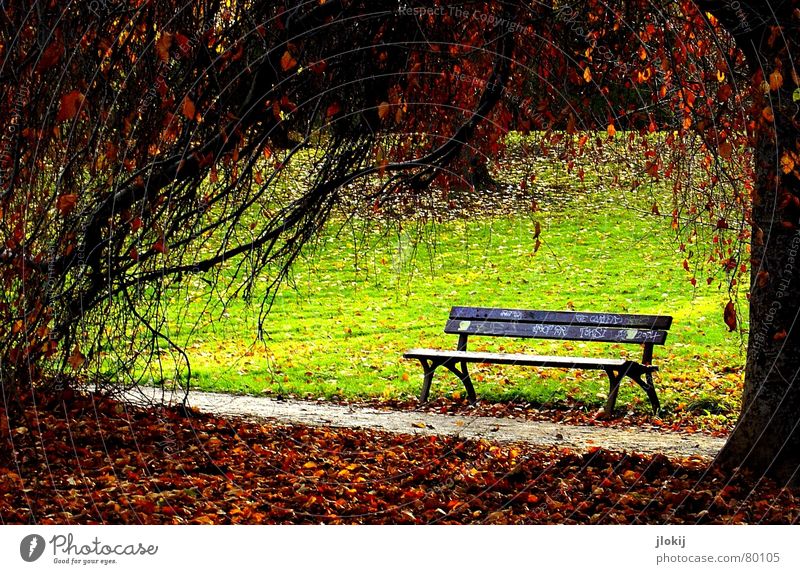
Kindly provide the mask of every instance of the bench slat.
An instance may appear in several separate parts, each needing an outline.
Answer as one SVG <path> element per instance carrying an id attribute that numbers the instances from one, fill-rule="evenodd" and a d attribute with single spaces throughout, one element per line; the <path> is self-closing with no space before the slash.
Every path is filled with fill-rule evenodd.
<path id="1" fill-rule="evenodd" d="M 614 359 L 556 356 L 478 352 L 462 351 L 446 351 L 430 349 L 413 349 L 403 354 L 404 358 L 415 359 L 452 359 L 456 361 L 463 361 L 473 363 L 487 363 L 509 365 L 540 366 L 550 366 L 566 368 L 596 369 L 601 370 L 608 368 L 619 368 L 627 362 L 622 359 Z"/>
<path id="2" fill-rule="evenodd" d="M 560 311 L 512 309 L 455 306 L 451 308 L 450 319 L 457 320 L 489 320 L 501 322 L 515 322 L 553 324 L 577 326 L 602 326 L 620 328 L 633 328 L 653 330 L 669 330 L 673 317 L 662 315 L 624 314 L 602 313 L 591 313 Z"/>
<path id="3" fill-rule="evenodd" d="M 458 334 L 550 339 L 629 343 L 649 343 L 663 345 L 666 339 L 667 332 L 630 328 L 615 328 L 595 326 L 594 327 L 551 324 L 491 321 L 485 320 L 463 320 L 451 319 L 446 322 L 445 333 L 452 334 Z"/>

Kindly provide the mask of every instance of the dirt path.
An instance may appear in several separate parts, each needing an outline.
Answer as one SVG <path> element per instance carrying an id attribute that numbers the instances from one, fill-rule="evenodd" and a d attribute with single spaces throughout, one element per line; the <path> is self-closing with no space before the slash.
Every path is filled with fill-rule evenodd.
<path id="1" fill-rule="evenodd" d="M 216 414 L 260 420 L 273 420 L 279 423 L 352 428 L 365 428 L 395 433 L 427 435 L 453 435 L 471 439 L 483 438 L 494 441 L 527 443 L 544 447 L 562 447 L 583 451 L 595 446 L 610 450 L 646 453 L 662 453 L 668 456 L 692 456 L 713 457 L 723 445 L 724 440 L 706 435 L 648 431 L 629 427 L 616 428 L 568 425 L 554 422 L 527 421 L 489 417 L 475 417 L 389 410 L 294 400 L 279 401 L 272 398 L 228 395 L 193 391 L 189 397 L 189 404 L 200 410 Z"/>

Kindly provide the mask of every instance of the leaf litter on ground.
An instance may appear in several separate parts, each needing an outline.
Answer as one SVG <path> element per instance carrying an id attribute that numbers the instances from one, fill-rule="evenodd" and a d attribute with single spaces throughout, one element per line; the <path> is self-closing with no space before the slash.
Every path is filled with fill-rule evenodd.
<path id="1" fill-rule="evenodd" d="M 727 477 L 698 457 L 678 459 L 596 449 L 580 452 L 432 436 L 398 435 L 362 430 L 261 424 L 213 416 L 178 407 L 136 407 L 97 395 L 77 395 L 61 400 L 38 398 L 18 415 L 0 411 L 1 446 L 0 455 L 0 517 L 5 524 L 287 524 L 291 523 L 364 524 L 675 524 L 796 523 L 800 520 L 799 492 L 766 479 L 736 473 Z"/>

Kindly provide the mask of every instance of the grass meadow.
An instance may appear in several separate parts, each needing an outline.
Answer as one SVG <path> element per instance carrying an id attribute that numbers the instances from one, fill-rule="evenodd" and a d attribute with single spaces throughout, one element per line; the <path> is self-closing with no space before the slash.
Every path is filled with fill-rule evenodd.
<path id="1" fill-rule="evenodd" d="M 555 160 L 540 160 L 536 185 L 528 192 L 531 198 L 502 210 L 476 210 L 470 215 L 381 224 L 359 220 L 335 220 L 294 266 L 289 280 L 277 293 L 266 323 L 263 340 L 257 340 L 258 304 L 249 305 L 238 299 L 208 307 L 208 286 L 193 278 L 180 306 L 194 319 L 190 324 L 175 316 L 170 327 L 172 339 L 185 345 L 192 367 L 195 389 L 262 395 L 351 400 L 412 398 L 419 393 L 422 375 L 418 362 L 401 359 L 403 351 L 415 347 L 453 348 L 456 338 L 442 332 L 451 305 L 669 314 L 675 319 L 665 346 L 656 348 L 654 362 L 662 368 L 655 381 L 666 413 L 692 412 L 721 419 L 733 416 L 738 406 L 744 361 L 743 336 L 726 328 L 722 314 L 729 297 L 724 274 L 708 283 L 701 272 L 694 286 L 669 217 L 656 215 L 649 207 L 655 196 L 664 204 L 670 200 L 658 189 L 642 189 L 633 197 L 608 184 L 602 170 L 617 170 L 617 165 L 599 165 L 580 182 Z M 472 370 L 478 396 L 487 401 L 519 400 L 542 405 L 581 404 L 598 408 L 606 398 L 607 380 L 603 373 L 474 364 Z M 488 338 L 472 338 L 470 349 L 606 356 L 641 356 L 639 346 Z M 431 397 L 463 398 L 463 388 L 449 372 L 437 371 Z M 649 408 L 642 390 L 626 381 L 617 404 L 636 412 Z M 509 163 L 509 174 L 520 167 Z M 537 210 L 527 207 L 537 200 Z"/>

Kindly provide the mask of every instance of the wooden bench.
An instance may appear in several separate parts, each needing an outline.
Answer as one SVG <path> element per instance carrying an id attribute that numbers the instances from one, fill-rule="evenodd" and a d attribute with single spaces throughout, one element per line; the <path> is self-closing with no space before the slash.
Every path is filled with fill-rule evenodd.
<path id="1" fill-rule="evenodd" d="M 661 315 L 643 315 L 510 309 L 454 306 L 444 329 L 445 333 L 459 335 L 456 350 L 413 349 L 403 354 L 404 358 L 420 360 L 425 375 L 420 400 L 427 401 L 435 369 L 442 366 L 454 373 L 464 385 L 471 404 L 476 401 L 476 396 L 466 363 L 482 363 L 601 370 L 608 375 L 610 386 L 605 411 L 609 415 L 613 413 L 621 381 L 626 375 L 644 389 L 655 412 L 660 408 L 651 373 L 659 369 L 652 364 L 654 345 L 663 345 L 673 317 Z M 469 335 L 636 344 L 643 345 L 642 361 L 620 359 L 533 355 L 516 353 L 471 352 L 466 349 Z"/>

